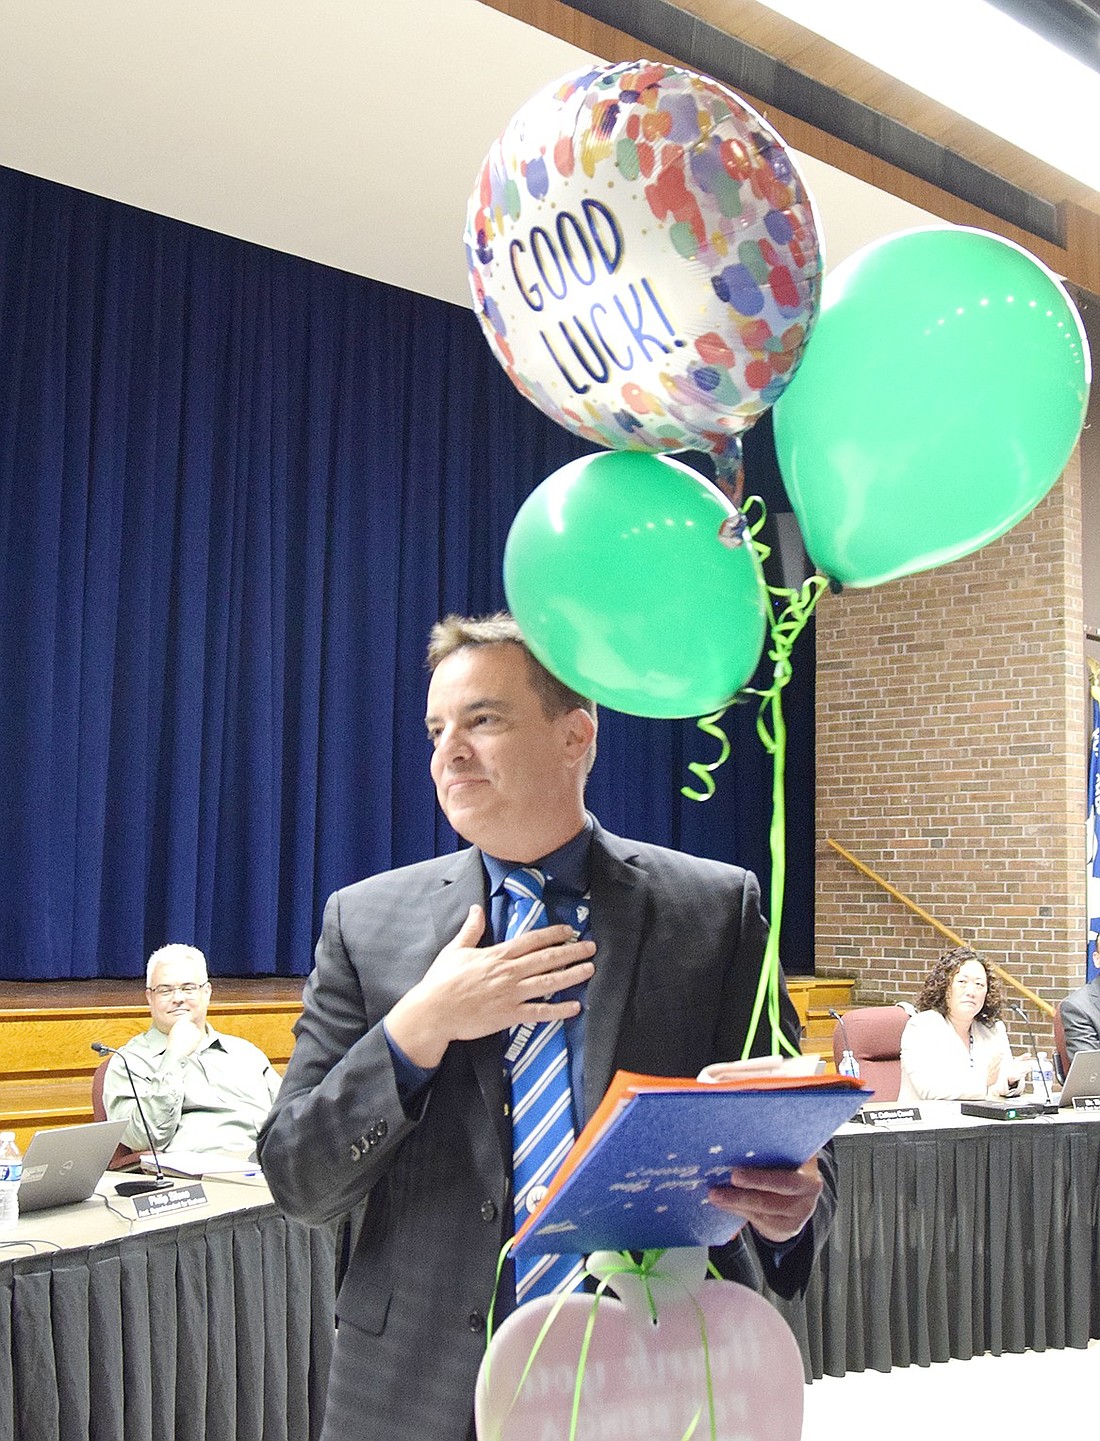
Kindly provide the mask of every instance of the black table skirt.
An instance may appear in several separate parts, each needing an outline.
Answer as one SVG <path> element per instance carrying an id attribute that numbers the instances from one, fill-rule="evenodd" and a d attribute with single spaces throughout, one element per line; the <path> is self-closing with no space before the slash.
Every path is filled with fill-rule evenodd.
<path id="1" fill-rule="evenodd" d="M 772 1297 L 799 1339 L 808 1379 L 994 1353 L 1085 1346 L 1100 1334 L 1100 1120 L 1050 1120 L 950 1129 L 891 1131 L 874 1129 L 835 1138 L 839 1192 L 838 1214 L 803 1303 Z"/>
<path id="2" fill-rule="evenodd" d="M 334 1331 L 334 1231 L 301 1227 L 267 1206 L 210 1218 L 205 1222 L 10 1261 L 0 1270 L 0 1441 L 302 1441 L 319 1435 Z"/>
<path id="3" fill-rule="evenodd" d="M 6 1261 L 0 1267 L 0 1441 L 314 1441 L 320 1433 L 334 1332 L 336 1229 L 303 1227 L 266 1205 L 111 1241 Z M 985 1127 L 848 1134 L 836 1138 L 839 1197 L 837 1217 L 803 1302 L 772 1298 L 799 1338 L 807 1379 L 994 1353 L 1085 1346 L 1100 1335 L 1100 1120 L 1007 1123 Z"/>

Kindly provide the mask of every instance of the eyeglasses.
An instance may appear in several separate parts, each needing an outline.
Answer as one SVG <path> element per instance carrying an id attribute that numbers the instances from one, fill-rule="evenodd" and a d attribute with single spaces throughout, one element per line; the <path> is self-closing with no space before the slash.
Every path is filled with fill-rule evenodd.
<path id="1" fill-rule="evenodd" d="M 168 998 L 178 992 L 187 997 L 192 996 L 199 991 L 208 988 L 209 982 L 202 983 L 185 983 L 177 985 L 159 985 L 148 989 L 148 993 L 162 999 Z"/>

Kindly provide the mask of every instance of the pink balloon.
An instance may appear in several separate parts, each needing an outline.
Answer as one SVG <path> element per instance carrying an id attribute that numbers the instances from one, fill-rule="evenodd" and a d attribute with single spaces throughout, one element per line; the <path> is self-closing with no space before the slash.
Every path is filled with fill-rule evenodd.
<path id="1" fill-rule="evenodd" d="M 804 1377 L 801 1356 L 792 1332 L 774 1307 L 748 1288 L 727 1281 L 706 1281 L 695 1299 L 658 1299 L 658 1325 L 637 1323 L 619 1301 L 608 1295 L 600 1299 L 586 1366 L 577 1429 L 578 1441 L 621 1435 L 635 1441 L 662 1441 L 682 1437 L 702 1407 L 694 1436 L 700 1441 L 711 1438 L 699 1310 L 705 1319 L 718 1437 L 728 1441 L 799 1441 L 802 1428 Z M 535 1438 L 568 1438 L 579 1355 L 595 1297 L 576 1293 L 566 1297 L 521 1387 L 519 1383 L 541 1328 L 557 1298 L 543 1297 L 519 1307 L 498 1330 L 481 1365 L 474 1404 L 478 1441 L 531 1441 Z"/>

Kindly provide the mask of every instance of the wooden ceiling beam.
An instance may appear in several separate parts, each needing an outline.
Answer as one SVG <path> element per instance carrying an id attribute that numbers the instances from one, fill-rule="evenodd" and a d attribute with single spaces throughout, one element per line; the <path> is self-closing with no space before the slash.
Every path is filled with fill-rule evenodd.
<path id="1" fill-rule="evenodd" d="M 1087 186 L 752 0 L 676 0 L 677 9 L 759 50 L 806 76 L 931 140 L 948 151 L 1057 208 L 1059 240 L 1038 235 L 871 154 L 822 128 L 791 115 L 738 87 L 738 93 L 759 111 L 790 146 L 948 221 L 989 230 L 1023 246 L 1071 283 L 1100 296 L 1100 195 Z M 594 19 L 561 0 L 481 0 L 486 5 L 612 63 L 642 57 L 689 65 L 687 58 L 662 51 L 624 31 Z"/>

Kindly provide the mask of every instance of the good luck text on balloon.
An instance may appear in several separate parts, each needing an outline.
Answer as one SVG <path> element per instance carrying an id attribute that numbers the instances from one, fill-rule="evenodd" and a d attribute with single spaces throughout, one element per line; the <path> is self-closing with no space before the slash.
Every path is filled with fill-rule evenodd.
<path id="1" fill-rule="evenodd" d="M 575 393 L 583 396 L 595 384 L 606 383 L 615 371 L 627 372 L 659 355 L 665 355 L 686 343 L 677 337 L 650 278 L 627 281 L 609 290 L 601 289 L 598 298 L 583 296 L 583 291 L 616 275 L 622 264 L 624 248 L 623 230 L 610 210 L 603 202 L 585 197 L 580 203 L 581 216 L 562 209 L 552 226 L 533 225 L 525 240 L 516 237 L 509 244 L 510 267 L 521 297 L 533 312 L 547 312 L 548 324 L 538 332 L 560 374 Z M 571 314 L 552 320 L 548 312 L 564 303 L 569 305 Z"/>

